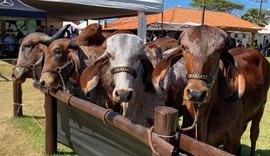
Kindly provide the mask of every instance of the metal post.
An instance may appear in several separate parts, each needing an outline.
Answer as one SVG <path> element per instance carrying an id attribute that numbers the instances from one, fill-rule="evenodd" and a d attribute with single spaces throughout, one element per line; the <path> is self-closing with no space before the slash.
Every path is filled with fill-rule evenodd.
<path id="1" fill-rule="evenodd" d="M 206 0 L 203 0 L 203 5 L 202 3 L 203 8 L 202 13 L 201 25 L 204 25 L 205 11 L 205 6 L 206 8 L 205 1 Z"/>
<path id="2" fill-rule="evenodd" d="M 55 98 L 50 95 L 46 93 L 45 94 L 45 99 L 44 103 L 45 113 L 45 151 L 46 155 L 51 155 L 56 154 L 57 150 L 57 102 L 56 98 Z"/>

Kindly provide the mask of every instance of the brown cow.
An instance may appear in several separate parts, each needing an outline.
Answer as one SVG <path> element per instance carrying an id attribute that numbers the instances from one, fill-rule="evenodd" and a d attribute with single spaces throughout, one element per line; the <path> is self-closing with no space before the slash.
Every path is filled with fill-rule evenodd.
<path id="1" fill-rule="evenodd" d="M 157 63 L 161 61 L 163 58 L 163 54 L 166 50 L 174 48 L 178 46 L 177 42 L 178 41 L 172 38 L 159 38 L 154 41 L 146 43 L 144 46 L 144 50 L 147 56 L 151 62 L 154 67 L 155 67 Z"/>
<path id="2" fill-rule="evenodd" d="M 51 88 L 59 84 L 65 86 L 65 82 L 71 77 L 76 87 L 79 83 L 78 79 L 79 79 L 80 75 L 87 65 L 92 64 L 98 57 L 104 53 L 106 47 L 106 43 L 99 45 L 95 45 L 81 46 L 77 44 L 77 40 L 67 39 L 60 39 L 55 41 L 49 46 L 45 55 L 45 62 L 42 73 L 40 81 L 40 85 L 45 88 Z M 108 108 L 112 108 L 117 111 L 118 108 L 115 108 L 111 103 L 110 97 L 108 96 L 107 92 L 110 92 L 111 85 L 109 81 L 105 81 L 109 83 L 104 85 L 107 87 L 100 87 L 103 89 L 98 88 L 92 92 L 88 93 L 88 100 L 95 103 Z M 116 31 L 110 35 L 121 33 L 128 33 L 125 31 Z M 96 33 L 92 33 L 93 37 L 93 40 L 97 41 Z M 101 35 L 101 29 L 96 29 Z M 91 36 L 88 36 L 88 40 L 92 40 Z M 89 41 L 88 43 L 94 44 L 98 44 Z M 59 68 L 61 69 L 61 73 L 58 72 Z M 100 39 L 103 40 L 103 38 Z M 107 79 L 110 80 L 110 78 Z"/>
<path id="3" fill-rule="evenodd" d="M 23 83 L 24 82 L 26 78 L 33 78 L 37 81 L 40 77 L 41 72 L 43 64 L 43 57 L 45 50 L 46 45 L 44 45 L 44 43 L 49 44 L 53 41 L 61 37 L 69 27 L 71 25 L 67 25 L 63 27 L 54 35 L 55 36 L 50 37 L 46 34 L 37 32 L 29 34 L 29 35 L 24 38 L 20 47 L 19 52 L 17 63 L 14 68 L 12 76 L 13 80 L 19 83 Z"/>
<path id="4" fill-rule="evenodd" d="M 222 144 L 224 145 L 224 150 L 234 154 L 239 153 L 242 123 L 242 106 L 239 98 L 243 93 L 245 88 L 244 83 L 244 79 L 239 69 L 235 68 L 233 58 L 226 49 L 226 43 L 228 39 L 228 35 L 220 29 L 208 26 L 200 26 L 196 27 L 191 27 L 183 31 L 180 37 L 180 48 L 167 58 L 160 62 L 156 67 L 153 73 L 153 83 L 156 84 L 163 79 L 168 68 L 173 64 L 175 56 L 183 56 L 185 61 L 188 83 L 184 91 L 183 99 L 187 101 L 186 105 L 190 114 L 194 117 L 194 125 L 197 125 L 197 138 L 200 140 L 216 147 Z M 183 127 L 186 127 L 192 124 L 185 121 Z M 223 68 L 219 68 L 219 61 L 223 64 Z M 184 120 L 188 117 L 184 113 Z"/>
<path id="5" fill-rule="evenodd" d="M 243 133 L 247 126 L 248 122 L 252 122 L 250 130 L 250 136 L 251 144 L 250 155 L 255 156 L 256 142 L 259 135 L 259 124 L 263 114 L 267 97 L 267 95 L 270 83 L 270 67 L 269 63 L 266 58 L 262 56 L 260 52 L 253 49 L 241 48 L 235 48 L 228 51 L 234 56 L 236 64 L 240 69 L 245 79 L 245 85 L 246 87 L 245 92 L 241 99 L 243 106 L 243 117 L 244 125 Z"/>

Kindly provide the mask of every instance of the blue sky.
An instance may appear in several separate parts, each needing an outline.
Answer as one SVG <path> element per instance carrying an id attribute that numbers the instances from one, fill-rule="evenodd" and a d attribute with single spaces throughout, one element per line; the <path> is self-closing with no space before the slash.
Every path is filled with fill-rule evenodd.
<path id="1" fill-rule="evenodd" d="M 229 1 L 244 5 L 244 10 L 242 11 L 234 11 L 233 13 L 238 16 L 242 15 L 247 9 L 252 8 L 258 8 L 260 7 L 260 3 L 255 1 L 258 1 L 256 0 L 229 0 Z M 192 7 L 188 5 L 193 1 L 191 0 L 164 0 L 164 8 L 167 9 L 173 7 L 175 7 L 179 5 L 182 7 L 186 8 L 190 8 Z M 265 9 L 270 9 L 270 0 L 264 0 L 267 1 L 263 3 L 262 8 Z M 257 0 L 259 1 L 261 0 Z"/>

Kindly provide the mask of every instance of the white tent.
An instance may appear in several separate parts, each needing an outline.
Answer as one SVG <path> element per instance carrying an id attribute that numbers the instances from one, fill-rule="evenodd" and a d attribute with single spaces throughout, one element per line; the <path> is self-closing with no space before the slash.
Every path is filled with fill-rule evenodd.
<path id="1" fill-rule="evenodd" d="M 54 17 L 61 18 L 67 21 L 73 20 L 90 19 L 98 19 L 115 17 L 128 16 L 137 15 L 137 11 L 142 11 L 146 13 L 146 14 L 151 13 L 163 12 L 163 0 L 21 0 L 25 3 L 34 7 L 45 10 L 47 11 L 49 16 Z"/>
<path id="2" fill-rule="evenodd" d="M 153 13 L 162 12 L 163 10 L 163 0 L 21 0 L 25 3 L 34 7 L 44 10 L 48 11 L 48 16 L 53 17 L 60 18 L 65 21 L 79 20 L 86 19 L 102 19 L 115 17 L 130 16 L 138 15 L 138 30 L 137 35 L 143 39 L 146 43 L 146 19 L 145 14 L 149 14 Z"/>

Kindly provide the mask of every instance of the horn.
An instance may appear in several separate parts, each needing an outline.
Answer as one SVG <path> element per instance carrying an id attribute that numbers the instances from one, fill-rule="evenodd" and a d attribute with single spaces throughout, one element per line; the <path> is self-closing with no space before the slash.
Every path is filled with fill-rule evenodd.
<path id="1" fill-rule="evenodd" d="M 42 42 L 42 43 L 48 46 L 49 45 L 55 40 L 59 38 L 63 37 L 63 36 L 66 31 L 66 30 L 72 25 L 68 24 L 59 29 L 59 31 L 54 35 L 47 40 L 40 41 Z"/>
<path id="2" fill-rule="evenodd" d="M 72 43 L 71 41 L 68 47 L 68 48 L 77 49 L 79 48 L 79 45 L 74 41 L 72 41 Z"/>

